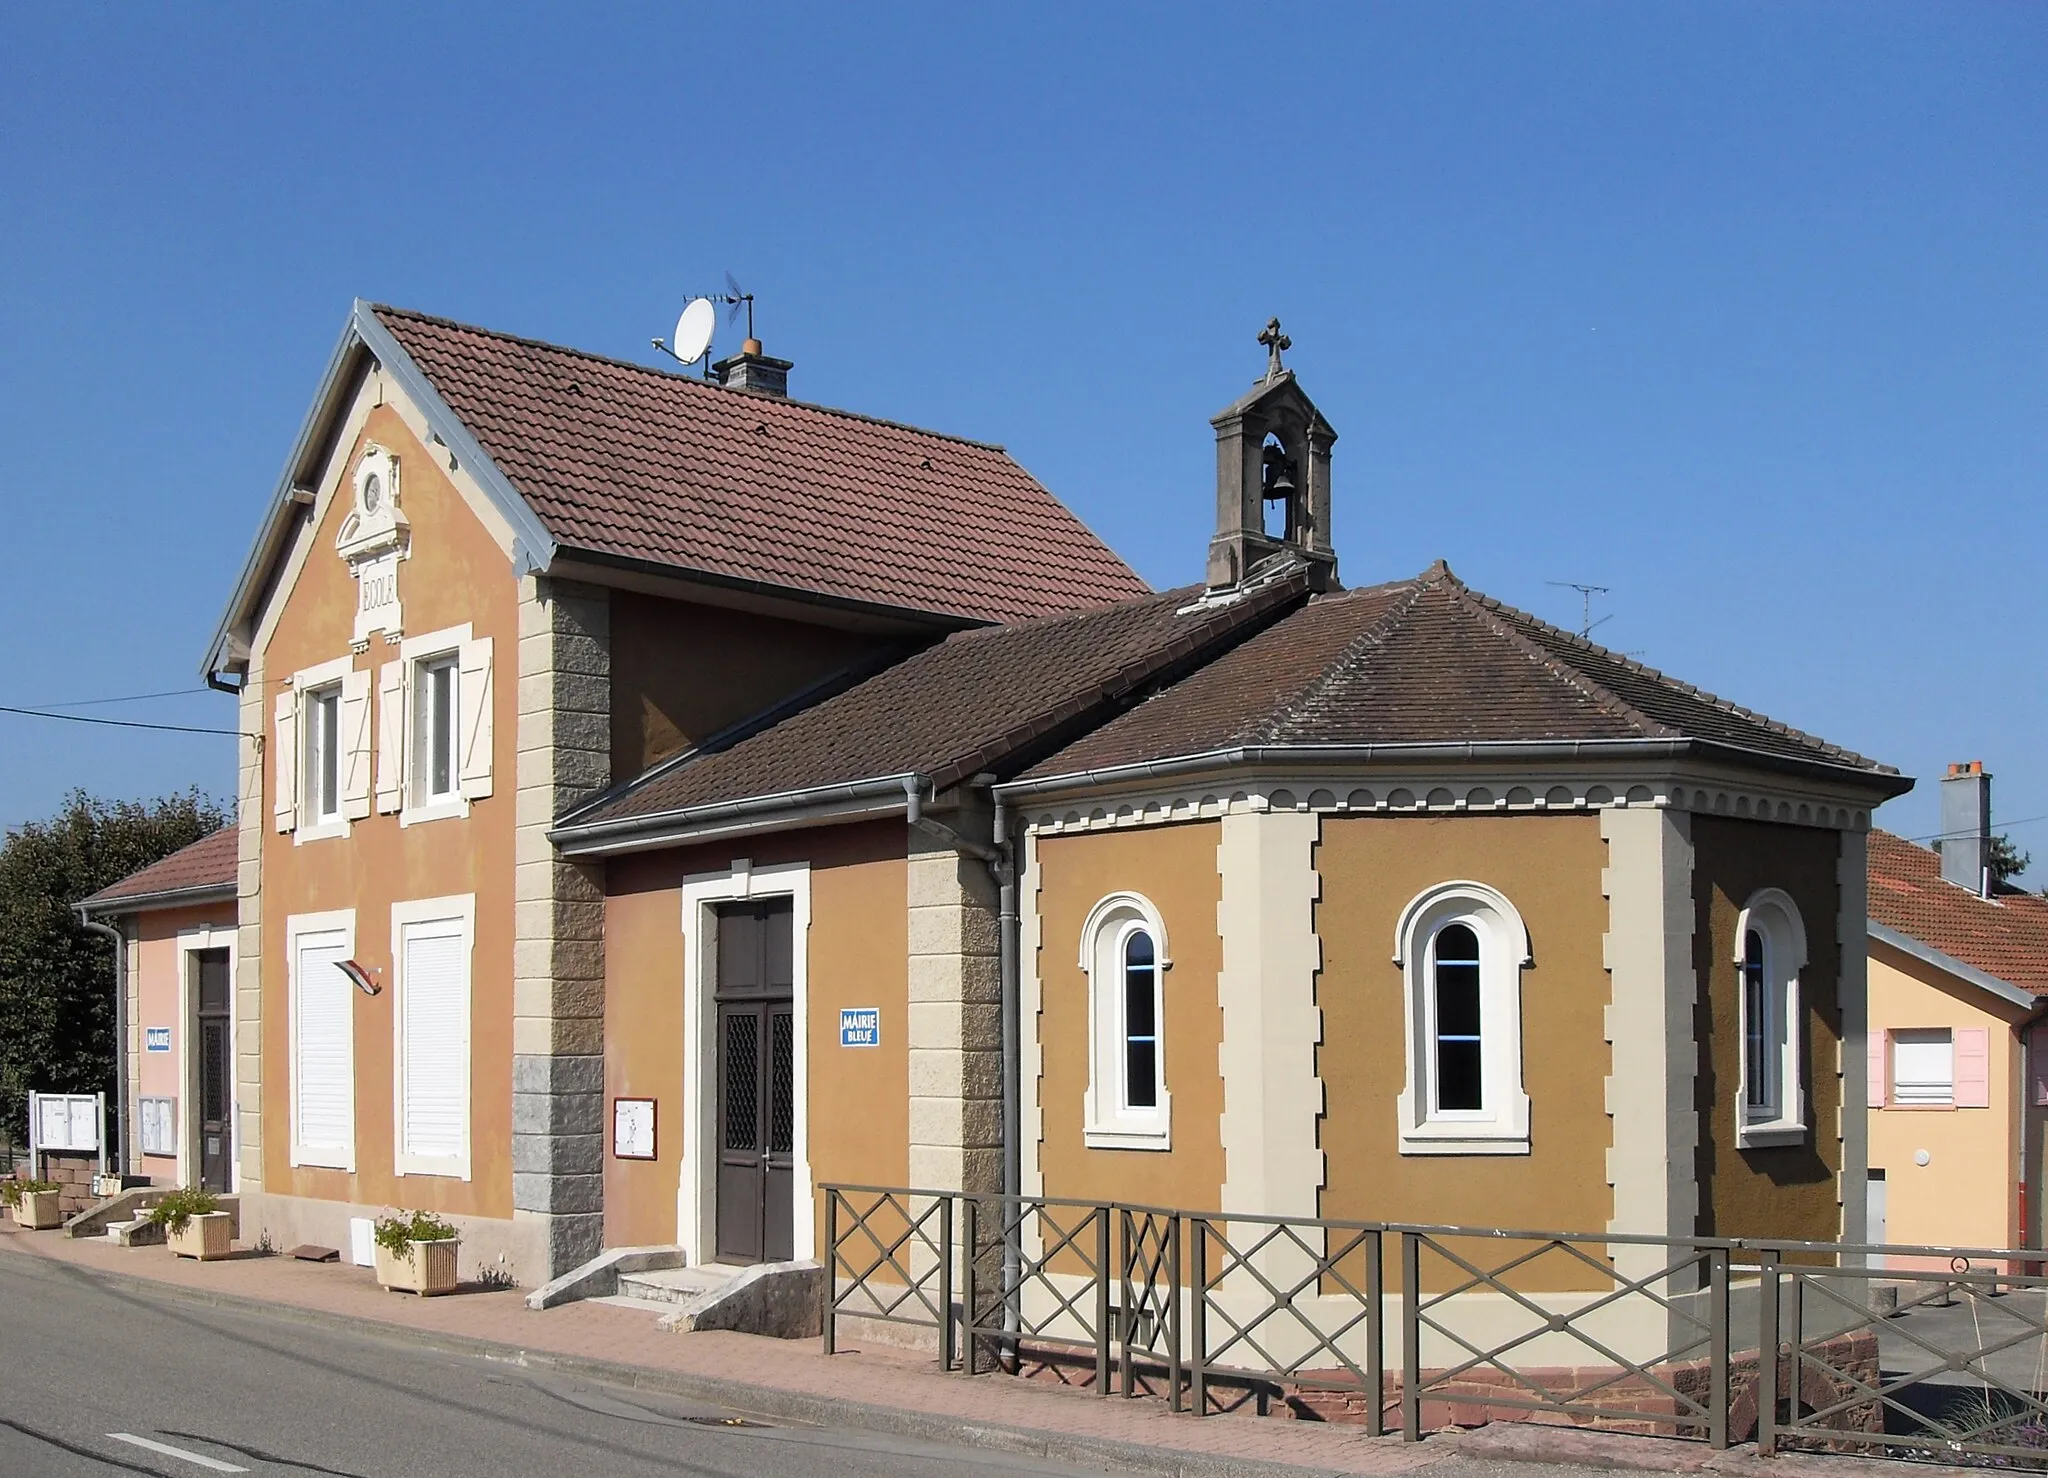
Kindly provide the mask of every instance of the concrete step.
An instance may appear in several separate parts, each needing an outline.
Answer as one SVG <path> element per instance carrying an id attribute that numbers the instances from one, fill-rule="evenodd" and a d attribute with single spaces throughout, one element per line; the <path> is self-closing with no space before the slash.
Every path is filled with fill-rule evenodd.
<path id="1" fill-rule="evenodd" d="M 725 1289 L 740 1270 L 736 1268 L 709 1266 L 703 1267 L 650 1270 L 619 1274 L 617 1296 L 676 1306 L 690 1306 L 706 1302 Z"/>
<path id="2" fill-rule="evenodd" d="M 108 1224 L 105 1234 L 105 1239 L 122 1246 L 153 1246 L 162 1245 L 167 1241 L 164 1229 L 142 1217 L 134 1220 L 112 1222 Z"/>

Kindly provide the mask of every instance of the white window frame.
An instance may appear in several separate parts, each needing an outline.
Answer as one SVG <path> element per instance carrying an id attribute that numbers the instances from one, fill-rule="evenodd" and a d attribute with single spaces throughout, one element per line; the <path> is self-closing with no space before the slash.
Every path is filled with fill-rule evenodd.
<path id="1" fill-rule="evenodd" d="M 402 758 L 400 763 L 402 796 L 399 818 L 400 827 L 470 815 L 471 802 L 463 793 L 461 779 L 462 748 L 460 671 L 462 647 L 473 639 L 470 622 L 402 639 L 398 651 L 403 674 Z M 425 796 L 417 781 L 420 756 L 415 752 L 420 728 L 422 685 L 418 679 L 423 666 L 445 658 L 453 662 L 457 670 L 451 684 L 450 768 L 453 793 L 437 797 Z"/>
<path id="2" fill-rule="evenodd" d="M 1089 1071 L 1084 1110 L 1084 1143 L 1088 1148 L 1164 1151 L 1171 1149 L 1171 1096 L 1167 1088 L 1167 1026 L 1164 981 L 1172 962 L 1164 918 L 1150 900 L 1135 892 L 1115 892 L 1098 901 L 1085 918 L 1080 936 L 1078 962 L 1088 979 Z M 1150 935 L 1154 949 L 1153 986 L 1156 1092 L 1153 1107 L 1131 1107 L 1126 1081 L 1126 945 L 1133 934 L 1142 931 Z"/>
<path id="3" fill-rule="evenodd" d="M 353 1173 L 356 1169 L 356 1057 L 353 1025 L 354 1001 L 350 996 L 350 1136 L 346 1147 L 304 1145 L 300 1135 L 298 1086 L 300 1079 L 299 1052 L 300 986 L 299 966 L 302 939 L 307 935 L 341 933 L 343 958 L 353 958 L 355 945 L 355 910 L 349 909 L 288 916 L 286 923 L 286 962 L 289 990 L 287 1031 L 291 1078 L 289 1083 L 291 1132 L 290 1165 L 340 1169 Z"/>
<path id="4" fill-rule="evenodd" d="M 475 894 L 393 902 L 391 909 L 391 938 L 393 987 L 392 1024 L 394 1170 L 398 1176 L 433 1176 L 471 1180 L 474 1110 Z M 447 925 L 457 923 L 468 954 L 469 993 L 465 1005 L 463 1031 L 465 1041 L 464 1060 L 469 1066 L 464 1096 L 462 1150 L 454 1157 L 419 1155 L 408 1150 L 406 1140 L 405 1067 L 406 942 L 408 932 L 414 927 Z"/>
<path id="5" fill-rule="evenodd" d="M 351 657 L 340 657 L 293 674 L 297 755 L 297 822 L 293 832 L 294 844 L 350 835 L 351 825 L 344 796 L 347 753 L 345 682 L 355 666 Z M 335 811 L 322 817 L 311 803 L 317 785 L 309 761 L 312 734 L 310 699 L 331 689 L 336 701 L 335 786 Z"/>
<path id="6" fill-rule="evenodd" d="M 1738 1033 L 1738 1079 L 1735 1103 L 1738 1148 L 1757 1148 L 1801 1144 L 1807 1139 L 1806 1094 L 1803 1078 L 1803 1006 L 1800 973 L 1808 962 L 1807 934 L 1797 904 L 1783 889 L 1764 888 L 1751 895 L 1737 916 L 1732 957 L 1736 966 Z M 1772 1056 L 1775 1075 L 1770 1101 L 1753 1106 L 1749 1067 L 1752 1006 L 1747 978 L 1747 940 L 1755 932 L 1764 945 L 1765 1008 L 1778 1040 Z"/>
<path id="7" fill-rule="evenodd" d="M 1951 1027 L 1935 1028 L 1892 1028 L 1888 1034 L 1889 1052 L 1887 1066 L 1888 1087 L 1887 1107 L 1952 1108 L 1956 1107 L 1957 1048 L 1955 1028 Z M 1902 1083 L 1898 1071 L 1901 1048 L 1933 1044 L 1937 1039 L 1946 1044 L 1948 1055 L 1948 1072 L 1945 1096 L 1937 1098 L 1920 1096 L 1908 1097 L 1901 1092 Z"/>
<path id="8" fill-rule="evenodd" d="M 1524 1087 L 1519 974 L 1530 958 L 1528 930 L 1512 903 L 1490 884 L 1454 879 L 1423 890 L 1404 907 L 1396 922 L 1393 961 L 1403 969 L 1404 1037 L 1407 1077 L 1397 1101 L 1399 1152 L 1405 1155 L 1513 1155 L 1530 1153 L 1530 1101 Z M 1474 932 L 1480 951 L 1482 1109 L 1442 1111 L 1435 1108 L 1435 994 L 1433 941 L 1441 928 L 1462 923 Z"/>

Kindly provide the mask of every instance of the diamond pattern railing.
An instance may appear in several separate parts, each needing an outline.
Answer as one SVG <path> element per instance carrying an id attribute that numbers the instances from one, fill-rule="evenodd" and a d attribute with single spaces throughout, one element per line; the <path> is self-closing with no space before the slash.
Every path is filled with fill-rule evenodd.
<path id="1" fill-rule="evenodd" d="M 825 1354 L 836 1353 L 837 1323 L 841 1314 L 938 1331 L 942 1369 L 954 1367 L 953 1273 L 955 1196 L 907 1189 L 828 1185 L 824 1190 L 825 1243 L 828 1258 L 824 1286 L 823 1336 Z"/>

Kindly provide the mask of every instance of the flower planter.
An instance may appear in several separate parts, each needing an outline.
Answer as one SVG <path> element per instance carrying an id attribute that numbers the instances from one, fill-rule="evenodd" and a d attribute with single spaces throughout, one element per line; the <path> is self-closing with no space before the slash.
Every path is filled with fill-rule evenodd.
<path id="1" fill-rule="evenodd" d="M 191 1215 L 181 1231 L 166 1227 L 166 1243 L 173 1254 L 202 1261 L 224 1259 L 233 1251 L 233 1216 L 225 1210 Z"/>
<path id="2" fill-rule="evenodd" d="M 16 1224 L 24 1229 L 37 1230 L 55 1229 L 61 1226 L 64 1220 L 59 1205 L 61 1192 L 57 1190 L 35 1192 L 24 1192 L 12 1209 L 12 1217 Z"/>
<path id="3" fill-rule="evenodd" d="M 376 1279 L 386 1290 L 414 1292 L 424 1297 L 452 1293 L 457 1285 L 457 1267 L 460 1243 L 459 1238 L 413 1241 L 407 1245 L 407 1253 L 394 1253 L 382 1244 L 376 1245 L 374 1258 Z"/>

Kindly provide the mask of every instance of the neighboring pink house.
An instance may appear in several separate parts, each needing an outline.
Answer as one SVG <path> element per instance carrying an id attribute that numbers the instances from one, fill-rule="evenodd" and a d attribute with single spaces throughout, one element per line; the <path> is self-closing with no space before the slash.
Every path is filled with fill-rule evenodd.
<path id="1" fill-rule="evenodd" d="M 81 915 L 113 926 L 122 933 L 120 1082 L 117 1135 L 120 1171 L 162 1184 L 204 1184 L 223 1193 L 233 1191 L 235 1008 L 232 986 L 237 924 L 237 829 L 232 824 L 85 899 L 78 906 Z"/>

